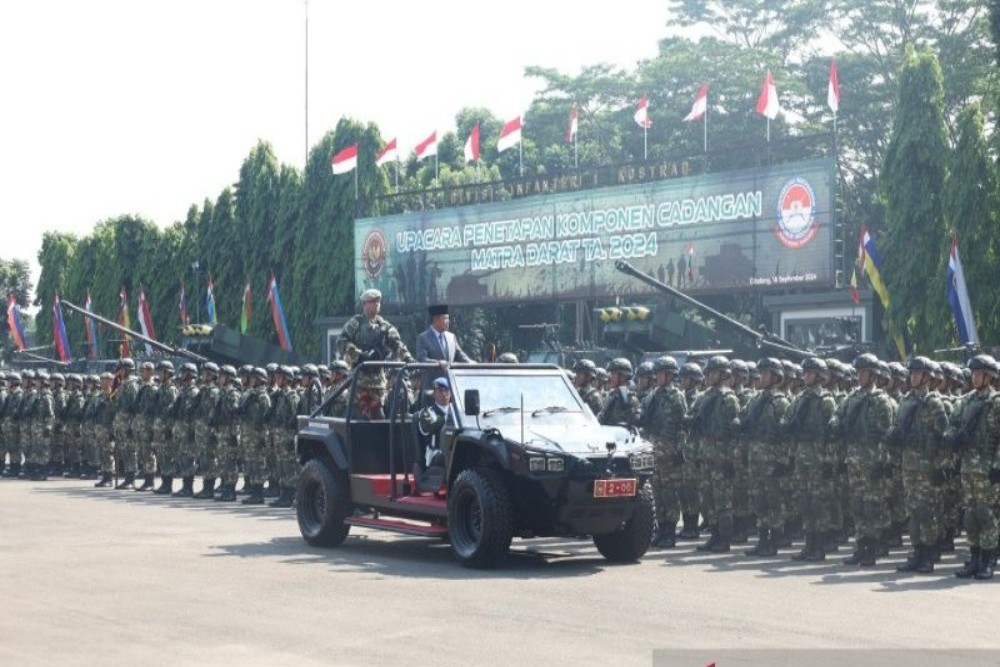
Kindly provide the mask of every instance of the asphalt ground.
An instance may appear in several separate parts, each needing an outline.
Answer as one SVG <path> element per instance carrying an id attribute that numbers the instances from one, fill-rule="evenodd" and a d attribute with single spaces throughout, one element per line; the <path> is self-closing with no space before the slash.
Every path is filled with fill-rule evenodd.
<path id="1" fill-rule="evenodd" d="M 650 551 L 639 565 L 608 565 L 587 540 L 516 540 L 503 569 L 476 572 L 458 566 L 445 542 L 354 528 L 344 546 L 327 550 L 310 547 L 299 536 L 293 510 L 166 498 L 145 493 L 93 489 L 92 482 L 61 480 L 38 482 L 4 480 L 0 482 L 0 665 L 435 665 L 652 665 L 663 649 L 691 649 L 708 664 L 719 649 L 999 649 L 1000 581 L 969 583 L 952 576 L 967 549 L 946 556 L 933 576 L 900 575 L 893 568 L 906 555 L 902 548 L 874 569 L 847 568 L 839 563 L 847 550 L 820 564 L 791 562 L 792 549 L 775 558 L 747 558 L 740 549 L 729 554 L 703 555 L 688 541 L 675 550 Z"/>

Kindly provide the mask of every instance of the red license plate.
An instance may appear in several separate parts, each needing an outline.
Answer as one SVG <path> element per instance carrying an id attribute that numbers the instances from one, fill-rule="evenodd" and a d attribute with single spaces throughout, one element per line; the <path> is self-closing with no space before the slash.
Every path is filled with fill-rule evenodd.
<path id="1" fill-rule="evenodd" d="M 637 479 L 610 479 L 608 480 L 595 480 L 594 487 L 594 498 L 619 497 L 631 497 L 636 495 L 637 489 Z"/>

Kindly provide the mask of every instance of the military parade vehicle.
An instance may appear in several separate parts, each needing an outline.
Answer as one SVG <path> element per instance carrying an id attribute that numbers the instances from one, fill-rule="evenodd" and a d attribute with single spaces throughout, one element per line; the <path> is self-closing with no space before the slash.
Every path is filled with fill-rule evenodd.
<path id="1" fill-rule="evenodd" d="M 435 364 L 363 363 L 312 415 L 300 417 L 296 451 L 302 467 L 296 513 L 302 537 L 311 545 L 333 547 L 343 543 L 353 525 L 448 540 L 461 564 L 482 569 L 496 566 L 508 551 L 513 537 L 590 536 L 600 553 L 612 562 L 636 562 L 648 549 L 654 528 L 653 498 L 649 483 L 653 465 L 652 447 L 631 428 L 601 425 L 574 390 L 562 369 L 548 364 L 507 365 L 503 364 L 451 365 L 445 376 L 452 390 L 451 412 L 440 424 L 428 423 L 429 401 L 422 393 L 412 406 L 405 389 L 406 375 L 439 368 Z M 357 404 L 358 393 L 368 390 L 373 375 L 390 374 L 384 419 L 366 419 Z M 346 397 L 346 415 L 322 416 L 339 397 Z M 440 465 L 425 465 L 427 446 L 440 448 Z"/>

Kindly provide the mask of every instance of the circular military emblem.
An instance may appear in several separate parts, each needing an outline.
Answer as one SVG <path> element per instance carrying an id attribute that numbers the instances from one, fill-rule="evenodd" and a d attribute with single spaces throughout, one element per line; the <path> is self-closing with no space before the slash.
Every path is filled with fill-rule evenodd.
<path id="1" fill-rule="evenodd" d="M 377 230 L 372 230 L 366 235 L 362 249 L 362 262 L 366 273 L 369 278 L 374 279 L 378 278 L 385 266 L 387 258 L 387 243 L 385 237 L 381 231 Z"/>
<path id="2" fill-rule="evenodd" d="M 814 212 L 816 199 L 810 184 L 802 178 L 792 178 L 783 188 L 778 200 L 778 225 L 774 231 L 779 241 L 786 246 L 793 249 L 801 248 L 812 240 L 818 231 L 818 224 Z"/>

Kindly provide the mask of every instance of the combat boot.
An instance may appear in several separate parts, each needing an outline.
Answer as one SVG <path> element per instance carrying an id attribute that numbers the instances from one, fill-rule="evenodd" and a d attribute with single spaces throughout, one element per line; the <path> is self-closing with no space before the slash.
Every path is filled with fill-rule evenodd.
<path id="1" fill-rule="evenodd" d="M 947 553 L 951 553 L 955 551 L 955 543 L 954 545 L 955 532 L 955 528 L 948 528 L 940 540 L 939 545 L 940 552 Z"/>
<path id="2" fill-rule="evenodd" d="M 683 522 L 683 526 L 679 537 L 682 539 L 697 539 L 700 537 L 700 533 L 698 529 L 698 515 L 695 513 L 686 513 L 682 515 Z"/>
<path id="3" fill-rule="evenodd" d="M 994 569 L 996 565 L 997 550 L 983 550 L 981 554 L 979 570 L 974 575 L 977 580 L 989 580 L 993 578 L 994 574 Z"/>
<path id="4" fill-rule="evenodd" d="M 734 521 L 734 525 L 733 534 L 730 541 L 734 544 L 745 544 L 748 540 L 748 522 L 746 518 L 741 516 L 737 516 Z"/>
<path id="5" fill-rule="evenodd" d="M 862 567 L 872 567 L 876 565 L 877 561 L 876 551 L 877 551 L 877 538 L 864 538 L 864 544 L 860 556 L 859 565 Z"/>
<path id="6" fill-rule="evenodd" d="M 969 561 L 961 568 L 955 572 L 955 576 L 959 578 L 970 578 L 976 575 L 980 571 L 982 564 L 981 560 L 982 556 L 982 551 L 980 547 L 970 546 L 971 557 Z"/>
<path id="7" fill-rule="evenodd" d="M 861 565 L 867 545 L 867 538 L 861 537 L 857 537 L 855 544 L 855 551 L 841 562 L 845 565 Z"/>
<path id="8" fill-rule="evenodd" d="M 934 572 L 934 549 L 933 545 L 920 545 L 918 548 L 920 556 L 920 559 L 915 570 L 918 574 L 929 574 Z"/>
<path id="9" fill-rule="evenodd" d="M 277 478 L 269 477 L 267 484 L 267 489 L 265 497 L 277 497 L 280 495 L 279 486 L 279 482 Z"/>
<path id="10" fill-rule="evenodd" d="M 916 571 L 922 559 L 922 550 L 920 545 L 913 545 L 911 552 L 905 562 L 897 566 L 896 570 L 899 572 L 909 572 Z"/>
<path id="11" fill-rule="evenodd" d="M 221 489 L 221 493 L 214 498 L 215 501 L 228 502 L 232 502 L 237 500 L 235 489 L 235 484 L 224 484 Z"/>
<path id="12" fill-rule="evenodd" d="M 112 486 L 112 475 L 108 472 L 104 472 L 101 476 L 100 480 L 94 484 L 94 488 L 108 488 Z"/>
<path id="13" fill-rule="evenodd" d="M 135 488 L 135 490 L 141 492 L 148 491 L 152 491 L 154 488 L 154 475 L 148 474 L 143 477 L 143 482 L 141 486 Z"/>
<path id="14" fill-rule="evenodd" d="M 269 507 L 282 508 L 288 508 L 292 507 L 295 495 L 295 491 L 292 487 L 282 486 L 280 492 L 279 498 L 269 503 Z"/>
<path id="15" fill-rule="evenodd" d="M 817 562 L 824 561 L 826 556 L 823 541 L 823 533 L 813 533 L 812 540 L 812 548 L 807 553 L 803 560 L 807 562 Z"/>
<path id="16" fill-rule="evenodd" d="M 666 522 L 660 525 L 658 534 L 653 544 L 654 548 L 672 548 L 676 546 L 676 523 Z"/>
<path id="17" fill-rule="evenodd" d="M 263 484 L 254 484 L 250 486 L 250 495 L 242 500 L 242 504 L 249 505 L 258 505 L 264 503 L 264 491 Z"/>
<path id="18" fill-rule="evenodd" d="M 117 490 L 134 489 L 135 474 L 131 472 L 127 472 L 125 476 L 124 480 L 118 484 L 115 488 Z"/>
<path id="19" fill-rule="evenodd" d="M 213 498 L 216 482 L 216 478 L 212 477 L 206 477 L 203 481 L 203 487 L 201 491 L 191 496 L 194 499 L 205 500 L 209 500 Z"/>
<path id="20" fill-rule="evenodd" d="M 820 533 L 820 545 L 825 553 L 837 553 L 839 550 L 839 530 L 831 530 Z"/>
<path id="21" fill-rule="evenodd" d="M 20 476 L 21 472 L 21 463 L 14 463 L 9 466 L 8 472 L 6 476 L 8 476 L 15 479 Z"/>
<path id="22" fill-rule="evenodd" d="M 771 538 L 775 548 L 787 548 L 792 546 L 793 542 L 784 529 L 771 529 Z"/>
<path id="23" fill-rule="evenodd" d="M 710 526 L 711 535 L 706 542 L 696 547 L 696 550 L 700 552 L 711 552 L 719 538 L 719 534 L 716 526 Z"/>
<path id="24" fill-rule="evenodd" d="M 167 495 L 172 493 L 173 477 L 169 475 L 161 475 L 161 482 L 159 486 L 153 490 L 153 493 L 159 495 Z"/>
<path id="25" fill-rule="evenodd" d="M 48 481 L 48 468 L 47 464 L 35 464 L 33 467 L 32 481 Z"/>
<path id="26" fill-rule="evenodd" d="M 193 490 L 194 476 L 186 476 L 182 478 L 183 484 L 181 490 L 171 493 L 172 497 L 183 498 L 189 498 L 193 496 Z"/>
<path id="27" fill-rule="evenodd" d="M 777 550 L 772 539 L 772 530 L 761 527 L 758 531 L 758 542 L 755 547 L 744 550 L 744 554 L 750 556 L 765 557 L 769 557 L 777 555 Z"/>

